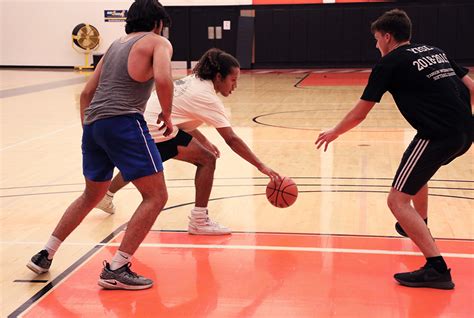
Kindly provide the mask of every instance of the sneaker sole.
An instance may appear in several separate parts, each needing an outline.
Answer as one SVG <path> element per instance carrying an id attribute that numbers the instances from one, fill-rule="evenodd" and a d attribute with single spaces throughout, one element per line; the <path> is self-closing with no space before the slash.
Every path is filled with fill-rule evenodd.
<path id="1" fill-rule="evenodd" d="M 452 282 L 424 282 L 420 283 L 412 282 L 406 282 L 399 280 L 395 278 L 397 282 L 404 286 L 411 287 L 418 287 L 416 288 L 422 287 L 440 289 L 449 290 L 454 288 L 456 285 Z"/>
<path id="2" fill-rule="evenodd" d="M 45 273 L 49 271 L 49 269 L 46 269 L 42 268 L 35 264 L 31 261 L 26 265 L 26 266 L 32 271 L 36 273 L 37 274 L 41 274 Z"/>
<path id="3" fill-rule="evenodd" d="M 125 290 L 141 290 L 150 288 L 154 284 L 142 285 L 130 285 L 124 284 L 116 280 L 115 279 L 115 284 L 111 283 L 107 280 L 99 279 L 97 284 L 105 289 L 114 290 L 122 289 Z"/>
<path id="4" fill-rule="evenodd" d="M 193 235 L 197 235 L 214 236 L 219 236 L 230 235 L 233 233 L 196 233 L 188 232 L 188 234 Z"/>
<path id="5" fill-rule="evenodd" d="M 115 214 L 115 211 L 107 210 L 99 207 L 95 207 L 98 209 L 108 214 Z"/>
<path id="6" fill-rule="evenodd" d="M 200 235 L 213 236 L 217 236 L 230 235 L 233 233 L 231 232 L 198 232 L 191 230 L 188 229 L 188 234 L 193 235 Z"/>

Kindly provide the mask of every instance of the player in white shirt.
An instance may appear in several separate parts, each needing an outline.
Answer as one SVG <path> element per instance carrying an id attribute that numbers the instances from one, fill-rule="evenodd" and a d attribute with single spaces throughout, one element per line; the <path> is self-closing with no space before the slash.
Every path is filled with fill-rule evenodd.
<path id="1" fill-rule="evenodd" d="M 253 165 L 261 172 L 278 182 L 280 175 L 262 163 L 241 138 L 233 130 L 223 104 L 217 94 L 219 93 L 225 97 L 229 96 L 236 87 L 240 72 L 240 64 L 233 56 L 218 49 L 214 48 L 207 51 L 202 57 L 194 69 L 193 74 L 182 79 L 175 81 L 172 113 L 171 117 L 174 127 L 173 133 L 165 137 L 159 125 L 159 115 L 161 111 L 161 106 L 156 98 L 150 98 L 144 115 L 149 129 L 159 151 L 163 162 L 171 158 L 191 163 L 197 166 L 195 178 L 196 195 L 194 208 L 192 209 L 188 228 L 189 234 L 216 235 L 231 234 L 231 229 L 220 225 L 209 218 L 207 206 L 212 188 L 216 160 L 220 155 L 219 149 L 208 140 L 197 128 L 202 124 L 206 124 L 215 128 L 234 152 Z M 107 194 L 97 207 L 111 214 L 116 211 L 112 201 L 114 194 L 126 184 L 119 173 L 113 180 Z"/>

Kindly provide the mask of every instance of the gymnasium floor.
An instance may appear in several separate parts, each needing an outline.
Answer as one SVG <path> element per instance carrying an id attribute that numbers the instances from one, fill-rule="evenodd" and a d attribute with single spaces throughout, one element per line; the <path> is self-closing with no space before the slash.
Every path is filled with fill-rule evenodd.
<path id="1" fill-rule="evenodd" d="M 469 317 L 474 311 L 474 203 L 474 150 L 441 169 L 430 183 L 429 226 L 452 270 L 456 286 L 455 290 L 410 289 L 398 285 L 391 276 L 396 272 L 415 269 L 423 265 L 423 258 L 409 239 L 399 237 L 394 230 L 394 219 L 386 206 L 386 196 L 401 155 L 414 133 L 399 114 L 389 93 L 360 126 L 336 140 L 325 153 L 315 149 L 314 142 L 320 130 L 334 125 L 353 105 L 360 96 L 369 70 L 268 70 L 243 72 L 237 90 L 224 101 L 236 131 L 265 163 L 283 175 L 292 177 L 299 186 L 299 197 L 294 205 L 285 209 L 275 208 L 267 202 L 264 193 L 268 180 L 253 167 L 233 153 L 214 130 L 206 127 L 202 130 L 221 150 L 209 209 L 213 218 L 234 230 L 233 236 L 213 237 L 190 236 L 186 233 L 187 217 L 194 200 L 194 166 L 171 160 L 164 165 L 169 194 L 168 204 L 132 261 L 134 270 L 156 280 L 153 288 L 138 292 L 102 290 L 96 283 L 104 259 L 110 259 L 120 241 L 125 224 L 140 201 L 138 192 L 130 185 L 116 195 L 117 214 L 111 216 L 95 209 L 64 243 L 55 258 L 50 273 L 37 276 L 24 267 L 30 257 L 42 247 L 67 206 L 83 189 L 80 146 L 79 95 L 88 74 L 63 71 L 3 69 L 0 73 L 0 104 L 1 120 L 0 153 L 1 316 L 58 317 L 420 317 Z M 184 76 L 183 71 L 176 71 L 175 78 Z"/>

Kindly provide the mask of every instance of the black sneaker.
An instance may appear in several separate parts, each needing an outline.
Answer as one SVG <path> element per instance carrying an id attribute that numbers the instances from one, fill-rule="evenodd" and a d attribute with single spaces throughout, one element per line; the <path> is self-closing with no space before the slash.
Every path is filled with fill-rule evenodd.
<path id="1" fill-rule="evenodd" d="M 40 274 L 48 272 L 52 262 L 53 261 L 48 259 L 49 253 L 45 250 L 41 250 L 41 251 L 33 256 L 27 265 L 28 268 L 34 272 L 38 274 Z"/>
<path id="2" fill-rule="evenodd" d="M 396 222 L 395 226 L 395 230 L 402 236 L 407 237 L 409 236 L 407 234 L 398 222 Z M 427 219 L 424 220 L 427 225 Z"/>
<path id="3" fill-rule="evenodd" d="M 104 267 L 102 272 L 98 281 L 98 285 L 106 289 L 115 289 L 138 290 L 150 288 L 153 284 L 153 281 L 145 277 L 139 275 L 135 273 L 130 270 L 131 263 L 130 262 L 119 268 L 115 270 L 111 270 L 108 262 L 104 261 Z"/>
<path id="4" fill-rule="evenodd" d="M 398 222 L 396 222 L 395 227 L 395 229 L 401 236 L 408 237 L 408 236 L 401 226 Z"/>
<path id="5" fill-rule="evenodd" d="M 427 263 L 423 267 L 418 270 L 412 272 L 400 273 L 395 274 L 394 278 L 402 285 L 410 287 L 425 287 L 441 289 L 453 289 L 455 285 L 452 280 L 450 273 L 450 268 L 445 273 L 441 274 L 437 270 Z"/>

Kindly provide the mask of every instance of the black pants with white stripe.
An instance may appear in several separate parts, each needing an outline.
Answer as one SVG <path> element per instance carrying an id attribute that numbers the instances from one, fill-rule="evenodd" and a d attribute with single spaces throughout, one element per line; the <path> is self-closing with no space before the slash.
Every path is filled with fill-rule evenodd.
<path id="1" fill-rule="evenodd" d="M 401 192 L 411 195 L 415 195 L 431 178 L 441 166 L 446 165 L 456 158 L 467 152 L 472 144 L 471 136 L 466 133 L 439 139 L 423 139 L 415 137 L 406 150 L 403 156 L 400 164 L 393 181 L 392 187 Z"/>

